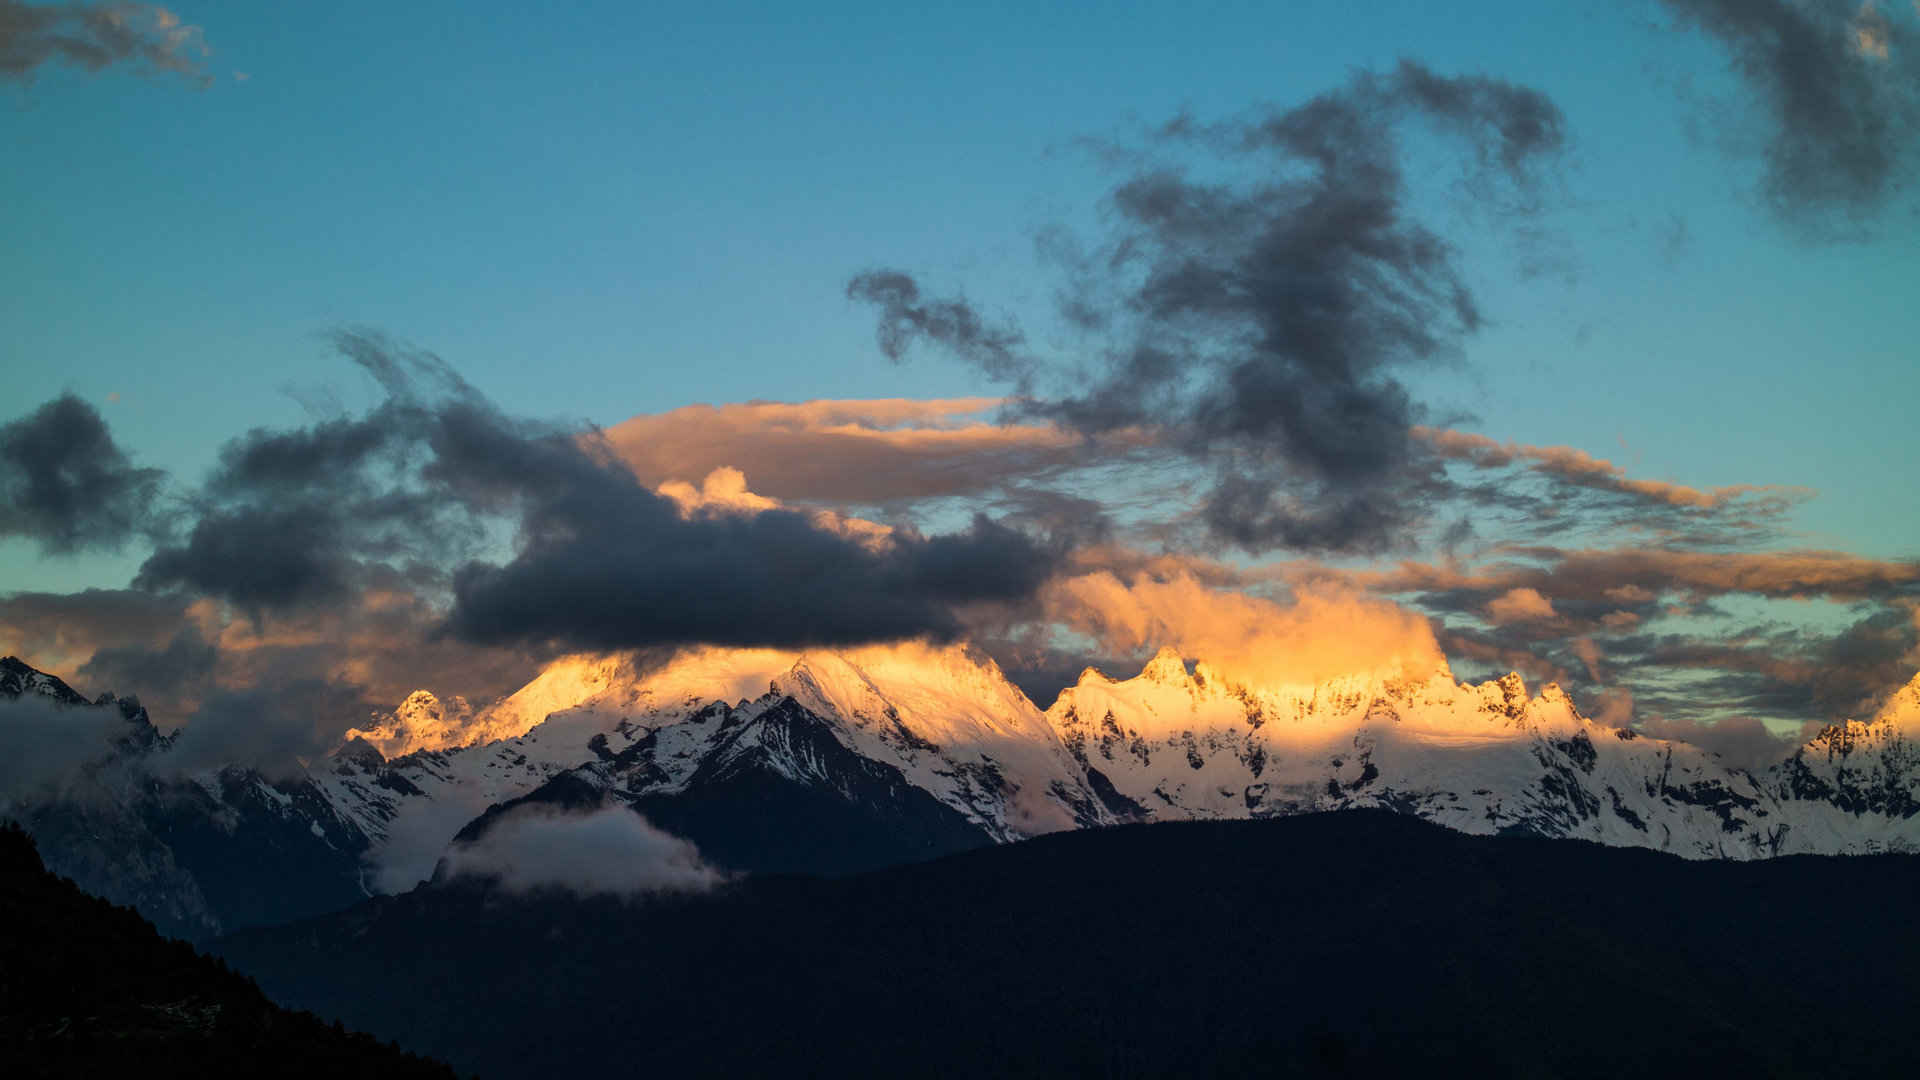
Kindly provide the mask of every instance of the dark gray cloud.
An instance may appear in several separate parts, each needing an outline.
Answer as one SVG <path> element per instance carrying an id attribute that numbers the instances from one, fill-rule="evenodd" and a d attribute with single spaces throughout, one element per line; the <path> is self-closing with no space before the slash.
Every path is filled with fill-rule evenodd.
<path id="1" fill-rule="evenodd" d="M 1662 0 L 1684 25 L 1699 29 L 1728 51 L 1734 71 L 1758 97 L 1768 123 L 1762 189 L 1776 212 L 1793 225 L 1819 227 L 1834 210 L 1858 219 L 1886 207 L 1912 176 L 1920 111 L 1920 42 L 1904 4 L 1891 4 L 1893 14 L 1854 0 Z"/>
<path id="2" fill-rule="evenodd" d="M 357 685 L 321 678 L 308 678 L 266 686 L 215 690 L 175 735 L 171 752 L 148 765 L 180 773 L 241 763 L 277 775 L 299 775 L 305 761 L 320 757 L 336 746 L 347 728 L 376 709 Z"/>
<path id="3" fill-rule="evenodd" d="M 75 593 L 17 592 L 0 595 L 0 640 L 7 642 L 6 649 L 28 657 L 63 651 L 90 653 L 100 647 L 163 642 L 182 627 L 188 602 L 183 597 L 158 595 L 134 589 L 88 589 Z"/>
<path id="4" fill-rule="evenodd" d="M 1735 628 L 1718 634 L 1674 633 L 1634 635 L 1610 643 L 1608 654 L 1617 666 L 1646 680 L 1650 688 L 1636 695 L 1646 707 L 1685 720 L 1737 712 L 1816 723 L 1868 718 L 1896 690 L 1913 678 L 1920 649 L 1920 634 L 1909 611 L 1895 608 L 1869 612 L 1833 632 L 1786 625 Z"/>
<path id="5" fill-rule="evenodd" d="M 1438 465 L 1409 432 L 1424 414 L 1397 375 L 1410 367 L 1453 360 L 1483 318 L 1447 241 L 1412 217 L 1400 129 L 1415 123 L 1466 146 L 1464 175 L 1482 191 L 1508 195 L 1507 210 L 1524 210 L 1538 198 L 1544 166 L 1564 145 L 1561 115 L 1551 101 L 1531 89 L 1480 76 L 1446 77 L 1405 61 L 1389 75 L 1365 74 L 1298 107 L 1267 112 L 1248 122 L 1205 126 L 1184 117 L 1158 132 L 1156 145 L 1212 154 L 1204 180 L 1187 170 L 1147 165 L 1117 186 L 1110 197 L 1115 233 L 1091 254 L 1049 232 L 1048 250 L 1077 252 L 1060 264 L 1070 283 L 1061 290 L 1066 321 L 1101 334 L 1097 363 L 1049 365 L 1022 351 L 1023 339 L 1011 327 L 995 327 L 962 299 L 928 300 L 907 273 L 879 269 L 853 278 L 848 295 L 877 305 L 881 349 L 897 359 L 916 340 L 944 349 L 1031 394 L 1021 410 L 1091 436 L 1138 427 L 1163 429 L 1181 450 L 1219 470 L 1203 516 L 1212 537 L 1256 552 L 1273 546 L 1374 552 L 1404 543 L 1441 487 Z"/>
<path id="6" fill-rule="evenodd" d="M 197 499 L 198 518 L 184 541 L 159 548 L 142 568 L 137 585 L 218 596 L 259 617 L 345 603 L 379 575 L 410 577 L 414 589 L 444 589 L 452 602 L 443 629 L 458 639 L 481 643 L 612 649 L 689 642 L 768 645 L 840 644 L 959 632 L 956 606 L 1023 599 L 1039 587 L 1055 561 L 1054 547 L 981 517 L 963 531 L 931 537 L 900 528 L 885 540 L 848 536 L 795 511 L 683 513 L 676 502 L 647 489 L 594 433 L 511 418 L 490 405 L 430 354 L 400 350 L 372 334 L 342 334 L 340 349 L 383 385 L 388 398 L 364 417 L 333 417 L 295 431 L 255 430 L 230 444 Z M 481 558 L 490 525 L 515 533 L 514 553 L 502 562 Z"/>
<path id="7" fill-rule="evenodd" d="M 69 393 L 0 428 L 0 536 L 20 536 L 35 542 L 43 553 L 64 555 L 90 549 L 116 550 L 156 527 L 155 509 L 164 475 L 160 470 L 136 467 L 113 439 L 103 419 L 92 406 Z"/>
<path id="8" fill-rule="evenodd" d="M 953 609 L 965 603 L 1021 600 L 1036 590 L 1053 568 L 1054 557 L 1025 534 L 980 518 L 964 532 L 928 537 L 906 534 L 879 551 L 826 531 L 801 514 L 771 510 L 751 516 L 722 515 L 686 522 L 663 520 L 654 508 L 630 496 L 619 505 L 602 506 L 593 525 L 529 547 L 505 566 L 472 563 L 456 574 L 452 633 L 486 643 L 561 642 L 586 649 L 620 649 L 692 641 L 729 645 L 839 645 L 922 636 L 952 638 L 962 631 Z"/>
<path id="9" fill-rule="evenodd" d="M 115 738 L 124 732 L 127 725 L 118 709 L 64 705 L 36 694 L 15 698 L 0 698 L 0 799 L 21 799 L 50 785 L 59 785 L 82 766 L 111 757 Z"/>
<path id="10" fill-rule="evenodd" d="M 871 304 L 878 309 L 877 340 L 884 355 L 896 361 L 902 360 L 915 341 L 924 340 L 968 361 L 995 379 L 1018 383 L 1029 377 L 1034 362 L 1023 354 L 1024 336 L 1010 324 L 995 325 L 978 313 L 965 299 L 926 299 L 913 276 L 896 270 L 874 270 L 855 275 L 846 286 L 847 298 Z"/>
<path id="11" fill-rule="evenodd" d="M 325 508 L 310 505 L 289 507 L 253 506 L 214 512 L 200 518 L 184 543 L 160 548 L 143 564 L 135 583 L 138 588 L 160 590 L 177 587 L 221 596 L 250 613 L 302 603 L 338 601 L 346 598 L 355 564 L 347 553 L 349 522 Z"/>
<path id="12" fill-rule="evenodd" d="M 262 626 L 248 621 L 224 624 L 217 610 L 187 594 L 95 589 L 69 594 L 21 592 L 0 596 L 0 650 L 30 658 L 38 667 L 60 674 L 88 693 L 137 691 L 163 730 L 191 722 L 218 687 L 270 687 L 315 682 L 352 683 L 359 697 L 389 707 L 417 688 L 489 701 L 523 686 L 553 654 L 542 647 L 506 650 L 468 644 L 440 632 L 445 616 L 444 602 L 414 576 L 374 567 L 360 577 L 360 591 L 335 604 L 281 610 Z M 362 718 L 356 713 L 340 717 L 343 726 Z"/>
<path id="13" fill-rule="evenodd" d="M 24 78 L 44 63 L 61 61 L 96 71 L 115 64 L 131 63 L 203 83 L 207 80 L 201 63 L 207 53 L 199 28 L 182 24 L 174 13 L 163 7 L 124 0 L 95 4 L 31 4 L 10 0 L 0 0 L 0 77 Z"/>
<path id="14" fill-rule="evenodd" d="M 206 640 L 198 628 L 188 623 L 157 647 L 141 644 L 101 645 L 76 672 L 90 686 L 135 691 L 157 703 L 199 702 L 213 689 L 219 654 L 218 646 Z M 168 710 L 158 717 L 170 723 L 185 714 Z"/>
<path id="15" fill-rule="evenodd" d="M 486 411 L 489 407 L 436 355 L 391 344 L 377 334 L 355 331 L 335 335 L 336 347 L 384 388 L 387 398 L 363 416 L 331 416 L 300 429 L 254 429 L 223 446 L 217 467 L 191 500 L 196 519 L 183 539 L 159 546 L 141 568 L 135 586 L 151 590 L 181 589 L 221 597 L 252 615 L 342 602 L 364 586 L 374 569 L 412 565 L 431 578 L 435 567 L 472 550 L 482 537 L 484 507 L 466 501 L 446 483 L 420 476 L 434 430 L 447 411 L 459 408 Z"/>

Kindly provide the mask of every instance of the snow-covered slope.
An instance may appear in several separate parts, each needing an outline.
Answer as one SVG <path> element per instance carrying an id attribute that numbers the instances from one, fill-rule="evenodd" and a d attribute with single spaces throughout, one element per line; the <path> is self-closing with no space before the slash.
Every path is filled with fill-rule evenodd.
<path id="1" fill-rule="evenodd" d="M 244 849 L 268 866 L 352 864 L 356 891 L 397 892 L 429 876 L 455 835 L 518 803 L 626 802 L 738 868 L 845 869 L 1062 829 L 1131 821 L 1266 816 L 1355 807 L 1386 807 L 1469 832 L 1576 837 L 1703 858 L 1751 858 L 1802 852 L 1920 851 L 1920 676 L 1871 719 L 1832 726 L 1771 769 L 1749 773 L 1695 747 L 1595 724 L 1552 684 L 1531 696 L 1517 674 L 1477 685 L 1459 684 L 1444 667 L 1413 677 L 1350 676 L 1302 686 L 1244 686 L 1167 651 L 1125 681 L 1090 670 L 1043 712 L 967 646 L 906 645 L 835 651 L 690 650 L 655 668 L 623 656 L 562 659 L 513 696 L 481 711 L 419 693 L 299 778 L 275 781 L 235 768 L 194 777 L 191 801 L 127 790 L 112 821 L 24 809 L 76 837 L 133 829 L 142 839 L 125 849 L 152 870 L 122 898 L 147 904 L 174 877 L 182 913 L 243 910 L 186 894 L 256 897 L 272 889 L 216 855 Z M 94 708 L 62 685 L 22 665 L 0 671 L 0 690 Z M 166 740 L 152 739 L 124 754 L 165 754 Z M 380 747 L 431 746 L 387 757 Z"/>
<path id="2" fill-rule="evenodd" d="M 1580 715 L 1557 685 L 1530 698 L 1517 674 L 1476 686 L 1460 685 L 1443 669 L 1424 679 L 1342 679 L 1316 687 L 1250 688 L 1227 683 L 1202 663 L 1190 675 L 1178 656 L 1164 651 L 1136 678 L 1117 683 L 1091 669 L 1048 710 L 1048 717 L 1078 762 L 1144 819 L 1252 817 L 1367 806 L 1387 807 L 1474 833 L 1523 832 L 1655 848 L 1693 857 L 1750 857 L 1774 853 L 1784 834 L 1780 809 L 1753 777 L 1694 747 L 1603 727 Z"/>
<path id="3" fill-rule="evenodd" d="M 775 774 L 801 782 L 824 783 L 817 762 L 798 756 L 786 729 L 765 719 L 784 706 L 820 721 L 841 747 L 926 793 L 992 839 L 1004 841 L 1053 830 L 1111 821 L 1038 709 L 988 661 L 975 660 L 963 646 L 904 645 L 837 652 L 786 653 L 768 650 L 694 650 L 651 672 L 618 658 L 574 658 L 554 665 L 513 698 L 553 707 L 550 715 L 521 735 L 453 750 L 421 751 L 386 762 L 365 742 L 351 744 L 313 774 L 334 805 L 367 834 L 378 888 L 402 889 L 428 876 L 445 845 L 461 827 L 491 805 L 518 798 L 578 766 L 594 766 L 593 781 L 626 797 L 659 799 L 685 794 L 711 775 L 701 770 L 724 757 L 752 752 Z"/>
<path id="4" fill-rule="evenodd" d="M 1780 803 L 1792 826 L 1781 853 L 1841 853 L 1920 850 L 1920 756 L 1920 674 L 1916 677 L 1889 699 L 1869 722 L 1851 721 L 1826 727 L 1784 762 L 1768 770 L 1762 781 L 1768 794 Z"/>
<path id="5" fill-rule="evenodd" d="M 1043 714 L 992 665 L 963 648 L 910 645 L 843 651 L 696 650 L 652 672 L 615 658 L 576 659 L 556 665 L 517 696 L 556 711 L 522 735 L 475 747 L 381 760 L 343 753 L 319 782 L 368 833 L 381 888 L 398 888 L 424 876 L 459 825 L 490 805 L 521 798 L 563 774 L 627 800 L 688 798 L 727 762 L 751 753 L 770 775 L 825 788 L 854 782 L 830 776 L 782 720 L 798 709 L 845 749 L 930 795 L 996 841 L 1052 830 L 1138 820 L 1263 816 L 1364 806 L 1387 807 L 1476 833 L 1521 832 L 1653 848 L 1692 857 L 1749 858 L 1809 850 L 1835 853 L 1920 849 L 1920 764 L 1912 734 L 1920 725 L 1920 678 L 1872 721 L 1835 727 L 1764 774 L 1733 768 L 1701 749 L 1595 724 L 1555 685 L 1532 697 L 1517 674 L 1478 685 L 1458 684 L 1443 667 L 1422 678 L 1347 677 L 1309 686 L 1247 688 L 1165 650 L 1132 679 L 1116 681 L 1090 669 Z"/>

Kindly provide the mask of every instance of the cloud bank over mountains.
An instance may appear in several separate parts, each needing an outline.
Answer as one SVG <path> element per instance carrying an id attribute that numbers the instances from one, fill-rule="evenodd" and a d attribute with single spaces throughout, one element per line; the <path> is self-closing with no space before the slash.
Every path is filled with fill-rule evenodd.
<path id="1" fill-rule="evenodd" d="M 342 333 L 337 347 L 383 389 L 383 400 L 362 415 L 330 415 L 293 430 L 254 429 L 228 442 L 204 483 L 171 496 L 184 509 L 164 521 L 101 520 L 97 499 L 134 488 L 150 503 L 160 474 L 132 468 L 90 406 L 65 398 L 0 432 L 7 468 L 0 481 L 27 495 L 7 518 L 53 551 L 77 547 L 82 537 L 124 541 L 144 528 L 156 538 L 130 589 L 68 597 L 14 593 L 0 621 L 55 616 L 68 640 L 45 643 L 78 654 L 90 633 L 93 647 L 78 667 L 116 675 L 158 674 L 184 694 L 193 727 L 224 729 L 236 711 L 279 730 L 258 749 L 282 756 L 312 755 L 403 684 L 387 680 L 459 673 L 480 652 L 512 651 L 531 659 L 579 650 L 639 649 L 695 643 L 800 647 L 917 638 L 948 641 L 962 634 L 961 608 L 1031 601 L 1061 555 L 1049 540 L 978 515 L 951 531 L 926 533 L 907 525 L 855 532 L 814 514 L 770 505 L 689 507 L 643 484 L 595 431 L 510 418 L 435 357 L 366 334 Z M 316 693 L 332 701 L 332 731 L 290 721 Z M 120 622 L 129 614 L 148 628 L 142 650 L 139 631 Z"/>
<path id="2" fill-rule="evenodd" d="M 872 267 L 845 279 L 845 297 L 873 313 L 877 348 L 896 362 L 955 362 L 984 380 L 983 396 L 920 401 L 885 398 L 689 405 L 607 427 L 520 417 L 490 401 L 439 357 L 362 330 L 334 334 L 336 350 L 381 390 L 362 413 L 320 408 L 305 425 L 238 433 L 200 480 L 142 466 L 89 403 L 66 394 L 0 424 L 0 533 L 48 557 L 132 551 L 141 561 L 130 582 L 69 593 L 23 590 L 0 596 L 0 646 L 92 685 L 139 691 L 164 725 L 183 721 L 207 750 L 262 762 L 308 759 L 418 688 L 484 702 L 511 692 L 557 656 L 624 651 L 656 662 L 695 646 L 797 648 L 972 640 L 1036 694 L 1093 661 L 1126 666 L 1166 644 L 1258 680 L 1312 680 L 1360 667 L 1505 669 L 1562 681 L 1614 720 L 1666 730 L 1729 719 L 1726 735 L 1862 713 L 1920 668 L 1920 562 L 1818 549 L 1798 529 L 1817 492 L 1755 478 L 1712 485 L 1638 475 L 1583 448 L 1508 441 L 1417 399 L 1419 379 L 1471 367 L 1477 335 L 1496 316 L 1428 189 L 1464 191 L 1501 232 L 1548 228 L 1575 131 L 1541 90 L 1482 73 L 1443 74 L 1409 58 L 1306 99 L 1217 121 L 1183 113 L 1106 152 L 1119 171 L 1093 233 L 1042 229 L 1055 298 L 1052 327 L 1027 329 L 960 295 L 937 295 L 912 268 Z M 1721 50 L 1767 133 L 1753 166 L 1774 219 L 1805 237 L 1869 225 L 1907 198 L 1920 105 L 1913 12 L 1870 4 L 1658 0 L 1674 26 Z M 56 60 L 96 69 L 122 61 L 197 79 L 200 34 L 163 9 L 134 5 L 0 5 L 0 74 L 23 77 Z"/>

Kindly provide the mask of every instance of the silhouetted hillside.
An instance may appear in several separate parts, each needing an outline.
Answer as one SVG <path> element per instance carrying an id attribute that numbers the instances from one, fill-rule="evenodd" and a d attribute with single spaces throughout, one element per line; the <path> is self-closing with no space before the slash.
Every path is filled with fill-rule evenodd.
<path id="1" fill-rule="evenodd" d="M 243 933 L 217 948 L 276 995 L 492 1077 L 619 1074 L 1153 1075 L 1800 1076 L 1911 1075 L 1920 1040 L 1911 1018 L 1920 1002 L 1920 859 L 1905 856 L 1795 857 L 1760 864 L 1704 863 L 1577 842 L 1471 837 L 1388 813 L 1358 812 L 1252 822 L 1162 824 L 1066 834 L 843 879 L 748 879 L 706 896 L 622 900 L 513 895 L 459 880 L 284 928 Z"/>
<path id="2" fill-rule="evenodd" d="M 249 980 L 180 941 L 164 939 L 137 913 L 83 893 L 71 882 L 46 872 L 27 833 L 10 823 L 0 827 L 0 1074 L 10 1077 L 136 1075 L 140 1077 L 250 1075 L 452 1077 L 448 1068 L 301 1013 L 278 1008 Z"/>

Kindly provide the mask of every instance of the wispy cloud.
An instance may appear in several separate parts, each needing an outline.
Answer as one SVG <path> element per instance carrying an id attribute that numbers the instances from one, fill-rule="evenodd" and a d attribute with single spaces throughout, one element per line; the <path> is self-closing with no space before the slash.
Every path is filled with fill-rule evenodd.
<path id="1" fill-rule="evenodd" d="M 1427 442 L 1444 457 L 1483 469 L 1499 469 L 1518 463 L 1569 485 L 1626 494 L 1671 506 L 1704 509 L 1722 508 L 1742 498 L 1760 504 L 1757 509 L 1783 508 L 1814 493 L 1804 489 L 1771 485 L 1732 485 L 1703 490 L 1676 483 L 1629 477 L 1624 468 L 1571 446 L 1537 446 L 1498 441 L 1480 434 L 1421 426 L 1414 429 L 1415 436 Z"/>
<path id="2" fill-rule="evenodd" d="M 1825 231 L 1834 212 L 1859 222 L 1879 212 L 1901 195 L 1914 170 L 1916 147 L 1911 133 L 1920 127 L 1920 54 L 1912 25 L 1889 17 L 1870 2 L 1859 6 L 1848 0 L 1662 0 L 1684 25 L 1699 29 L 1727 51 L 1734 72 L 1755 95 L 1767 123 L 1762 189 L 1776 213 L 1794 227 Z"/>
<path id="3" fill-rule="evenodd" d="M 202 64 L 210 53 L 199 27 L 184 24 L 175 13 L 161 6 L 131 2 L 88 4 L 31 4 L 10 0 L 0 0 L 0 76 L 24 78 L 44 64 L 61 60 L 93 71 L 124 63 L 186 78 L 202 86 L 211 80 Z"/>

